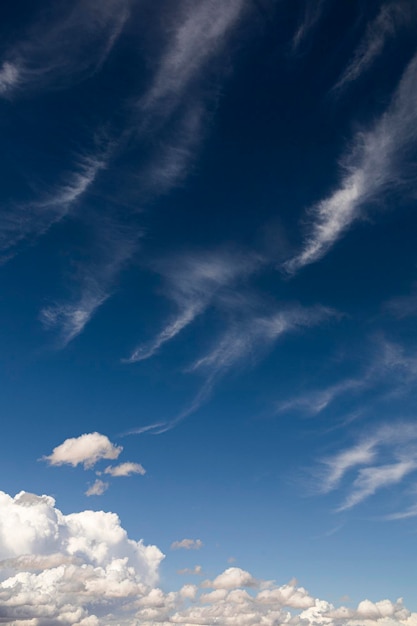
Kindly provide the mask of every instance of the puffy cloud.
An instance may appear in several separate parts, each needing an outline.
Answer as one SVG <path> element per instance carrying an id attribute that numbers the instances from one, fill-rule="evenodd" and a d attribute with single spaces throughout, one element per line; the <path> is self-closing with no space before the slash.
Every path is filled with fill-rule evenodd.
<path id="1" fill-rule="evenodd" d="M 215 578 L 212 582 L 206 580 L 203 584 L 204 587 L 212 587 L 218 590 L 228 590 L 240 587 L 256 587 L 259 583 L 246 571 L 240 568 L 232 567 L 227 569 L 221 574 Z"/>
<path id="2" fill-rule="evenodd" d="M 76 438 L 71 438 L 67 439 L 61 444 L 54 448 L 51 455 L 43 457 L 43 460 L 48 461 L 50 465 L 59 465 L 68 464 L 74 467 L 82 464 L 85 469 L 91 469 L 100 459 L 117 459 L 123 448 L 115 445 L 111 443 L 107 436 L 95 432 L 82 435 Z"/>
<path id="3" fill-rule="evenodd" d="M 182 540 L 173 542 L 171 545 L 171 549 L 174 550 L 182 549 L 191 550 L 198 550 L 203 546 L 203 542 L 199 539 L 196 540 L 192 539 L 184 539 Z"/>
<path id="4" fill-rule="evenodd" d="M 129 539 L 116 514 L 99 511 L 87 511 L 66 515 L 56 508 L 54 499 L 46 495 L 40 496 L 22 492 L 12 497 L 0 491 L 0 622 L 16 626 L 165 626 L 175 624 L 186 626 L 284 626 L 320 626 L 417 626 L 417 614 L 406 609 L 400 599 L 395 603 L 387 599 L 375 602 L 365 599 L 356 608 L 336 607 L 324 600 L 314 598 L 294 580 L 283 586 L 255 580 L 249 572 L 238 568 L 229 568 L 214 579 L 200 585 L 203 589 L 209 586 L 214 590 L 205 593 L 195 585 L 187 584 L 174 593 L 157 588 L 158 568 L 164 556 L 156 546 L 145 546 L 142 542 Z"/>
<path id="5" fill-rule="evenodd" d="M 54 498 L 21 492 L 14 498 L 0 491 L 0 557 L 1 561 L 0 586 L 1 621 L 5 623 L 46 625 L 51 624 L 94 626 L 102 623 L 90 608 L 110 614 L 116 610 L 135 610 L 134 601 L 147 594 L 158 578 L 158 567 L 164 556 L 156 546 L 145 546 L 142 542 L 129 539 L 116 514 L 99 511 L 87 511 L 66 515 L 56 508 Z"/>
<path id="6" fill-rule="evenodd" d="M 108 466 L 104 471 L 105 474 L 109 474 L 113 477 L 126 477 L 135 474 L 145 475 L 146 471 L 141 464 L 130 462 L 126 462 L 120 464 L 116 466 Z"/>
<path id="7" fill-rule="evenodd" d="M 108 488 L 109 484 L 104 482 L 100 480 L 96 480 L 92 486 L 88 488 L 86 492 L 85 491 L 85 495 L 89 496 L 96 495 L 102 495 Z"/>

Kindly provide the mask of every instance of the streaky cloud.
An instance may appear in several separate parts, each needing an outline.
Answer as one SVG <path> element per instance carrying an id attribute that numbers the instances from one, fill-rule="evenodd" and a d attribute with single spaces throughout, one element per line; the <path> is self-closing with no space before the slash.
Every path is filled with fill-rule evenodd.
<path id="1" fill-rule="evenodd" d="M 98 3 L 93 0 L 77 0 L 68 4 L 68 9 L 64 11 L 57 6 L 48 15 L 44 14 L 27 31 L 22 38 L 6 50 L 0 70 L 0 96 L 12 98 L 23 91 L 63 88 L 76 81 L 82 80 L 100 69 L 121 33 L 129 15 L 130 0 L 104 0 Z"/>
<path id="2" fill-rule="evenodd" d="M 348 491 L 342 504 L 336 510 L 340 512 L 350 509 L 359 504 L 383 488 L 401 483 L 407 475 L 417 470 L 417 429 L 414 424 L 405 422 L 398 422 L 394 424 L 383 425 L 359 439 L 355 445 L 321 461 L 323 469 L 320 482 L 319 491 L 323 493 L 328 493 L 340 487 L 343 479 L 355 472 L 356 474 L 347 487 Z"/>
<path id="3" fill-rule="evenodd" d="M 101 224 L 97 226 L 99 241 L 98 248 L 94 250 L 93 259 L 89 264 L 83 264 L 79 267 L 76 278 L 78 283 L 76 293 L 72 300 L 61 303 L 55 303 L 45 307 L 40 312 L 40 320 L 45 329 L 58 330 L 57 347 L 62 348 L 66 346 L 82 332 L 95 313 L 107 300 L 114 290 L 116 281 L 122 270 L 129 262 L 137 249 L 140 232 L 127 231 L 110 220 L 109 223 L 102 215 Z"/>
<path id="4" fill-rule="evenodd" d="M 191 4 L 185 1 L 180 8 L 180 15 L 178 24 L 173 30 L 173 35 L 160 61 L 151 85 L 140 104 L 141 109 L 152 114 L 165 114 L 174 110 L 183 97 L 192 80 L 198 77 L 208 62 L 222 50 L 228 35 L 239 19 L 246 4 L 243 0 L 231 0 L 225 3 L 220 0 L 200 1 Z"/>
<path id="5" fill-rule="evenodd" d="M 373 21 L 367 27 L 366 32 L 355 53 L 352 60 L 344 71 L 332 90 L 336 94 L 340 93 L 369 70 L 382 53 L 389 39 L 393 38 L 400 32 L 403 27 L 408 26 L 415 20 L 414 4 L 406 0 L 397 0 L 394 2 L 387 2 L 381 6 L 379 12 Z"/>
<path id="6" fill-rule="evenodd" d="M 292 52 L 297 53 L 300 51 L 303 45 L 315 29 L 319 22 L 323 14 L 327 0 L 318 0 L 312 3 L 308 0 L 306 0 L 305 4 L 303 20 L 297 29 L 293 37 L 291 44 Z"/>
<path id="7" fill-rule="evenodd" d="M 93 185 L 98 175 L 107 165 L 109 151 L 107 147 L 94 153 L 79 155 L 71 171 L 62 176 L 62 182 L 55 187 L 46 192 L 41 200 L 16 204 L 4 210 L 0 228 L 0 262 L 4 263 L 15 255 L 17 246 L 27 240 L 32 241 L 43 235 L 54 225 L 66 217 L 77 205 Z"/>
<path id="8" fill-rule="evenodd" d="M 131 363 L 147 359 L 157 353 L 162 346 L 173 339 L 192 322 L 198 315 L 202 314 L 213 301 L 224 289 L 229 288 L 255 271 L 261 263 L 261 258 L 239 252 L 217 250 L 213 252 L 185 255 L 162 262 L 156 264 L 155 268 L 164 278 L 166 286 L 165 291 L 169 299 L 175 303 L 178 313 L 173 317 L 153 340 L 136 348 L 127 361 Z"/>
<path id="9" fill-rule="evenodd" d="M 370 205 L 387 193 L 395 190 L 407 193 L 414 186 L 412 152 L 416 145 L 417 133 L 417 111 L 414 105 L 417 95 L 417 54 L 409 64 L 404 73 L 389 107 L 370 130 L 357 133 L 349 150 L 342 159 L 343 175 L 339 187 L 327 197 L 309 209 L 310 223 L 303 247 L 298 254 L 284 263 L 282 267 L 287 274 L 292 275 L 304 267 L 321 259 L 350 227 L 356 221 L 363 218 Z"/>

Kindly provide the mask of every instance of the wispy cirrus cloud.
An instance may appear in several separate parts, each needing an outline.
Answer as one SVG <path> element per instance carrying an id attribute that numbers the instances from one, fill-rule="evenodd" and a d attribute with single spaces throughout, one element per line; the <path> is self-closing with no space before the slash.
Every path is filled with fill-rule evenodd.
<path id="1" fill-rule="evenodd" d="M 5 52 L 0 69 L 0 96 L 13 97 L 20 92 L 31 89 L 60 88 L 65 87 L 73 82 L 89 76 L 100 68 L 116 42 L 129 16 L 130 0 L 104 0 L 98 4 L 92 0 L 76 0 L 65 8 L 57 2 L 52 11 L 44 12 L 34 24 Z"/>
<path id="2" fill-rule="evenodd" d="M 23 241 L 36 239 L 47 232 L 50 228 L 68 215 L 78 204 L 95 182 L 98 174 L 107 166 L 108 148 L 93 153 L 79 156 L 72 170 L 61 176 L 62 182 L 44 193 L 41 199 L 31 202 L 25 202 L 4 208 L 0 229 L 0 248 L 3 263 L 16 254 L 16 247 Z"/>
<path id="3" fill-rule="evenodd" d="M 340 184 L 336 190 L 309 210 L 310 223 L 301 251 L 283 264 L 283 270 L 290 275 L 294 274 L 304 267 L 321 259 L 350 227 L 354 223 L 365 216 L 366 212 L 375 201 L 388 192 L 397 191 L 404 193 L 414 189 L 414 179 L 415 163 L 413 158 L 417 137 L 417 111 L 414 105 L 417 95 L 417 55 L 409 64 L 403 75 L 389 107 L 370 130 L 357 133 L 353 140 L 349 150 L 342 159 L 342 169 L 343 173 Z"/>
<path id="4" fill-rule="evenodd" d="M 140 232 L 124 228 L 102 216 L 100 224 L 95 224 L 97 244 L 91 246 L 90 252 L 92 259 L 90 263 L 83 263 L 79 265 L 75 278 L 76 283 L 75 294 L 69 301 L 55 303 L 43 308 L 40 313 L 40 321 L 46 329 L 58 331 L 57 343 L 58 347 L 64 347 L 80 334 L 99 308 L 104 304 L 111 295 L 121 271 L 129 262 L 137 249 Z"/>
<path id="5" fill-rule="evenodd" d="M 291 43 L 293 52 L 299 52 L 302 46 L 318 24 L 323 14 L 327 0 L 318 0 L 313 3 L 306 0 L 304 8 L 304 13 L 303 18 L 294 35 Z"/>
<path id="6" fill-rule="evenodd" d="M 394 425 L 385 425 L 378 428 L 372 433 L 365 435 L 353 446 L 344 450 L 333 456 L 322 460 L 323 471 L 321 476 L 320 489 L 321 493 L 327 493 L 341 487 L 341 482 L 355 471 L 355 477 L 349 483 L 344 500 L 337 510 L 342 511 L 347 510 L 357 505 L 384 488 L 401 483 L 406 476 L 417 470 L 417 429 L 414 424 L 401 422 Z"/>
<path id="7" fill-rule="evenodd" d="M 177 312 L 153 340 L 136 347 L 127 361 L 132 363 L 150 358 L 166 343 L 173 339 L 211 305 L 216 298 L 220 297 L 223 291 L 229 288 L 255 271 L 261 265 L 261 259 L 256 256 L 237 251 L 217 250 L 213 252 L 184 255 L 155 264 L 155 270 L 163 276 L 165 283 L 165 292 L 169 299 L 175 304 Z"/>
<path id="8" fill-rule="evenodd" d="M 363 37 L 352 59 L 331 91 L 338 93 L 342 91 L 368 71 L 382 53 L 389 40 L 393 38 L 400 32 L 403 27 L 409 26 L 416 21 L 415 16 L 414 3 L 407 0 L 398 0 L 394 2 L 387 2 L 383 4 L 374 20 L 369 24 Z"/>

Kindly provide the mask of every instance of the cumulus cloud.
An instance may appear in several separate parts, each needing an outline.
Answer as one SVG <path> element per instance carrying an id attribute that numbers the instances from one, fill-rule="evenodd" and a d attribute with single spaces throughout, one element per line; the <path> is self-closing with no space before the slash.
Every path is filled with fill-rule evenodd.
<path id="1" fill-rule="evenodd" d="M 100 460 L 105 459 L 109 459 L 113 460 L 118 458 L 122 450 L 122 446 L 117 446 L 110 442 L 108 437 L 97 432 L 85 434 L 78 437 L 66 439 L 63 443 L 53 449 L 52 454 L 42 458 L 51 465 L 57 466 L 65 464 L 71 465 L 75 467 L 82 464 L 85 469 L 90 469 Z"/>
<path id="2" fill-rule="evenodd" d="M 199 587 L 188 583 L 176 591 L 164 591 L 157 587 L 159 568 L 164 556 L 158 548 L 129 538 L 116 514 L 99 511 L 85 511 L 65 516 L 55 505 L 54 498 L 21 492 L 14 497 L 0 491 L 0 588 L 1 622 L 15 626 L 50 626 L 55 623 L 64 626 L 131 626 L 179 625 L 266 626 L 286 625 L 291 626 L 315 626 L 322 624 L 345 626 L 416 626 L 417 614 L 409 612 L 400 600 L 393 602 L 387 599 L 374 602 L 364 599 L 355 608 L 337 607 L 324 600 L 314 598 L 294 580 L 284 585 L 256 580 L 248 571 L 230 567 L 211 581 L 206 581 Z"/>
<path id="3" fill-rule="evenodd" d="M 196 539 L 188 539 L 186 538 L 182 540 L 174 541 L 171 545 L 171 549 L 174 550 L 182 549 L 191 550 L 198 550 L 203 547 L 203 543 L 200 539 L 194 540 Z"/>
<path id="4" fill-rule="evenodd" d="M 130 462 L 126 462 L 115 466 L 109 466 L 105 468 L 104 473 L 112 476 L 113 477 L 126 477 L 135 474 L 145 475 L 146 471 L 141 464 Z"/>
<path id="5" fill-rule="evenodd" d="M 193 569 L 188 568 L 184 568 L 184 569 L 177 570 L 177 574 L 182 575 L 191 575 L 198 576 L 202 575 L 202 566 L 200 565 L 196 565 Z"/>
<path id="6" fill-rule="evenodd" d="M 406 69 L 388 108 L 370 130 L 360 132 L 354 137 L 350 149 L 342 158 L 343 174 L 339 186 L 328 196 L 312 207 L 309 212 L 311 222 L 301 251 L 283 264 L 283 270 L 290 274 L 294 274 L 302 268 L 322 258 L 354 222 L 364 217 L 365 211 L 384 194 L 398 190 L 407 192 L 413 179 L 414 164 L 410 155 L 416 144 L 417 134 L 417 113 L 414 104 L 417 94 L 417 56 L 415 56 Z"/>
<path id="7" fill-rule="evenodd" d="M 98 610 L 107 614 L 109 619 L 113 611 L 122 611 L 132 607 L 135 599 L 147 595 L 158 579 L 158 571 L 163 555 L 156 546 L 145 546 L 142 542 L 129 539 L 126 532 L 121 526 L 117 515 L 100 511 L 83 511 L 79 513 L 64 515 L 57 509 L 53 498 L 21 492 L 14 498 L 0 491 L 0 558 L 3 566 L 0 575 L 0 600 L 2 608 L 2 619 L 3 623 L 24 624 L 35 623 L 39 626 L 55 623 L 71 626 L 75 624 L 98 625 L 99 620 L 93 611 Z"/>

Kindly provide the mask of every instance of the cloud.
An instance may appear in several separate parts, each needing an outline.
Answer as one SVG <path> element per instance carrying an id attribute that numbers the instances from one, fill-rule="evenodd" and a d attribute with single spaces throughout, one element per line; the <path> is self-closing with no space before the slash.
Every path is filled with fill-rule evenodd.
<path id="1" fill-rule="evenodd" d="M 0 69 L 0 97 L 14 97 L 17 93 L 30 89 L 63 88 L 76 81 L 82 80 L 99 70 L 116 42 L 129 16 L 129 0 L 104 0 L 98 4 L 93 0 L 77 0 L 68 5 L 68 9 L 63 11 L 58 4 L 48 14 L 44 13 L 27 31 L 22 38 L 5 51 Z"/>
<path id="2" fill-rule="evenodd" d="M 112 476 L 113 477 L 126 477 L 136 474 L 145 475 L 146 471 L 141 464 L 130 462 L 125 462 L 115 466 L 109 466 L 105 468 L 104 473 Z"/>
<path id="3" fill-rule="evenodd" d="M 251 576 L 249 572 L 237 567 L 230 567 L 212 581 L 204 581 L 202 585 L 204 587 L 210 587 L 219 590 L 229 590 L 244 587 L 255 587 L 259 586 L 259 582 Z"/>
<path id="4" fill-rule="evenodd" d="M 402 28 L 409 25 L 414 21 L 414 8 L 413 3 L 406 0 L 397 0 L 394 2 L 387 2 L 382 5 L 376 17 L 367 27 L 366 32 L 355 53 L 352 60 L 347 67 L 334 87 L 333 91 L 338 92 L 346 88 L 370 69 L 373 64 L 383 51 L 389 39 L 395 37 Z"/>
<path id="5" fill-rule="evenodd" d="M 44 456 L 43 460 L 48 461 L 49 465 L 59 466 L 64 464 L 68 464 L 74 467 L 82 464 L 85 469 L 90 469 L 100 460 L 105 459 L 109 459 L 113 460 L 118 458 L 123 448 L 115 445 L 111 443 L 108 437 L 97 432 L 84 434 L 76 438 L 71 438 L 67 439 L 61 444 L 53 449 L 52 455 Z"/>
<path id="6" fill-rule="evenodd" d="M 259 258 L 239 252 L 217 250 L 215 251 L 173 258 L 166 262 L 156 264 L 155 269 L 163 276 L 165 284 L 165 292 L 170 300 L 174 302 L 177 309 L 177 313 L 154 339 L 135 348 L 127 362 L 137 362 L 151 357 L 166 343 L 172 340 L 193 321 L 199 315 L 203 313 L 216 297 L 220 296 L 223 290 L 229 288 L 255 271 L 261 262 Z"/>
<path id="7" fill-rule="evenodd" d="M 111 295 L 121 271 L 127 265 L 137 248 L 140 231 L 131 232 L 102 216 L 100 224 L 95 224 L 96 236 L 96 243 L 91 245 L 89 253 L 93 259 L 88 263 L 82 263 L 78 265 L 76 274 L 77 284 L 76 295 L 67 302 L 55 303 L 42 309 L 39 317 L 42 324 L 48 330 L 58 329 L 57 343 L 59 347 L 65 347 L 80 334 L 99 308 L 104 304 Z"/>
<path id="8" fill-rule="evenodd" d="M 371 496 L 381 489 L 393 485 L 400 484 L 407 475 L 417 470 L 417 428 L 411 423 L 400 422 L 394 425 L 386 425 L 378 427 L 374 432 L 363 437 L 353 446 L 341 451 L 335 455 L 322 460 L 323 471 L 321 475 L 320 492 L 327 493 L 339 488 L 343 479 L 357 470 L 354 479 L 350 481 L 347 487 L 348 492 L 342 504 L 336 510 L 342 511 L 352 508 Z"/>
<path id="9" fill-rule="evenodd" d="M 2 221 L 0 227 L 0 251 L 3 257 L 3 262 L 14 255 L 16 246 L 24 240 L 33 240 L 46 233 L 50 228 L 68 215 L 88 191 L 96 180 L 97 176 L 106 166 L 109 149 L 104 147 L 95 153 L 80 155 L 77 159 L 72 171 L 62 176 L 63 182 L 54 189 L 50 190 L 41 200 L 19 204 L 4 208 Z"/>
<path id="10" fill-rule="evenodd" d="M 191 4 L 187 2 L 183 3 L 180 9 L 177 25 L 172 29 L 172 36 L 160 61 L 151 85 L 141 103 L 141 109 L 145 112 L 166 114 L 174 109 L 184 96 L 193 80 L 200 77 L 203 70 L 207 63 L 221 51 L 225 45 L 227 36 L 240 17 L 245 3 L 241 0 L 230 0 L 227 4 L 219 0 L 200 1 Z"/>
<path id="11" fill-rule="evenodd" d="M 174 550 L 182 549 L 189 550 L 198 550 L 202 548 L 203 546 L 203 542 L 199 539 L 196 540 L 192 539 L 185 539 L 178 541 L 174 541 L 171 545 L 171 549 Z"/>
<path id="12" fill-rule="evenodd" d="M 197 564 L 194 568 L 190 569 L 191 568 L 186 568 L 178 570 L 177 569 L 177 574 L 182 575 L 193 575 L 198 576 L 202 575 L 202 566 Z"/>
<path id="13" fill-rule="evenodd" d="M 97 496 L 101 495 L 108 489 L 109 485 L 109 484 L 98 479 L 97 479 L 91 487 L 89 487 L 85 493 L 85 495 L 90 496 L 96 495 Z"/>
<path id="14" fill-rule="evenodd" d="M 309 0 L 306 0 L 303 19 L 294 36 L 292 42 L 292 49 L 293 53 L 298 52 L 302 45 L 313 31 L 319 22 L 323 14 L 327 0 L 318 0 L 314 3 L 309 2 Z"/>
<path id="15" fill-rule="evenodd" d="M 65 515 L 55 506 L 54 498 L 21 492 L 14 497 L 0 491 L 0 587 L 1 621 L 16 626 L 50 626 L 58 623 L 63 626 L 131 626 L 138 623 L 142 626 L 203 625 L 221 624 L 225 626 L 275 626 L 279 624 L 291 626 L 312 626 L 336 624 L 340 626 L 416 626 L 417 614 L 409 611 L 400 600 L 393 602 L 387 599 L 374 602 L 364 599 L 355 608 L 337 607 L 326 601 L 313 597 L 294 580 L 282 585 L 255 579 L 250 573 L 239 568 L 230 568 L 200 586 L 186 584 L 177 591 L 164 591 L 157 587 L 160 566 L 164 556 L 158 548 L 129 538 L 116 514 L 102 511 L 87 511 Z"/>
<path id="16" fill-rule="evenodd" d="M 393 298 L 385 303 L 383 307 L 384 311 L 392 315 L 398 319 L 403 319 L 409 317 L 413 317 L 417 315 L 417 286 L 415 283 L 410 294 Z"/>
<path id="17" fill-rule="evenodd" d="M 417 55 L 409 64 L 403 76 L 388 108 L 370 130 L 357 133 L 352 142 L 351 148 L 342 159 L 343 174 L 339 187 L 328 196 L 310 209 L 309 213 L 311 222 L 301 251 L 283 264 L 284 271 L 291 275 L 323 257 L 354 222 L 364 217 L 366 210 L 386 193 L 397 190 L 406 193 L 413 184 L 413 176 L 409 173 L 413 165 L 409 158 L 417 140 L 417 112 L 413 104 L 417 96 Z"/>
<path id="18" fill-rule="evenodd" d="M 0 594 L 3 622 L 17 624 L 35 623 L 39 626 L 55 623 L 66 625 L 98 626 L 103 623 L 110 624 L 112 611 L 120 611 L 120 615 L 133 604 L 135 599 L 147 595 L 158 579 L 158 571 L 163 555 L 156 546 L 145 546 L 142 542 L 129 539 L 116 514 L 99 511 L 87 511 L 66 515 L 56 508 L 54 498 L 21 492 L 14 498 L 0 491 L 0 558 L 6 567 L 0 574 Z M 102 612 L 108 617 L 104 623 L 95 616 L 94 611 Z"/>

